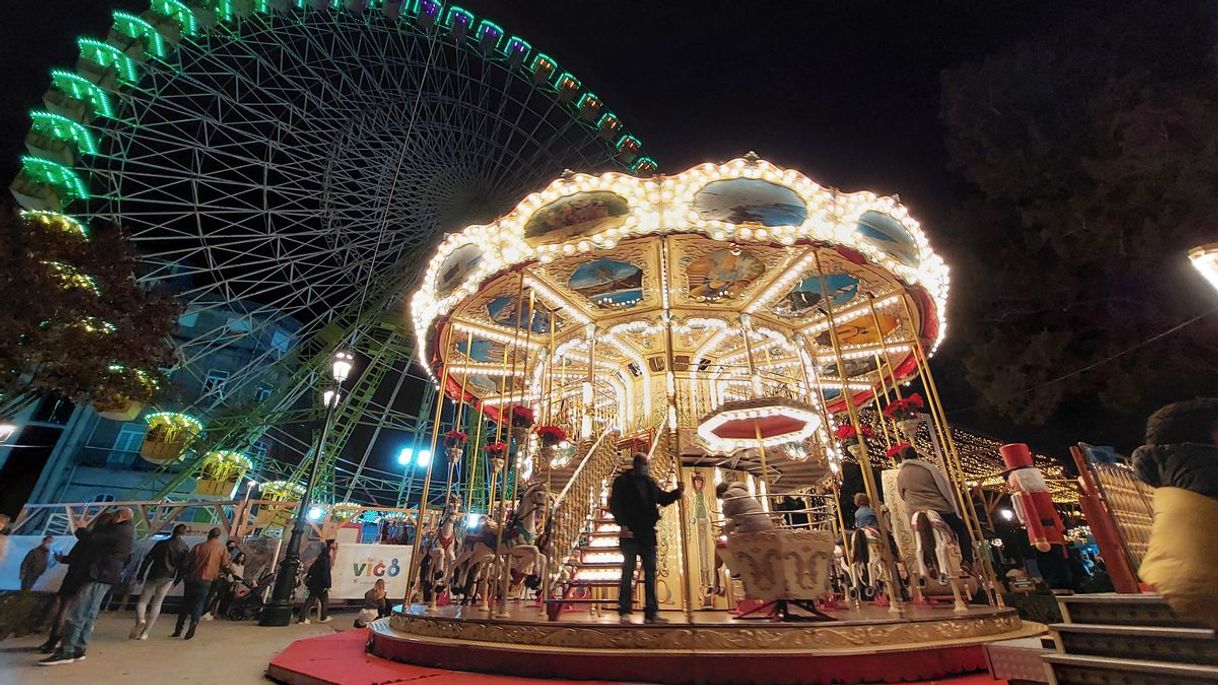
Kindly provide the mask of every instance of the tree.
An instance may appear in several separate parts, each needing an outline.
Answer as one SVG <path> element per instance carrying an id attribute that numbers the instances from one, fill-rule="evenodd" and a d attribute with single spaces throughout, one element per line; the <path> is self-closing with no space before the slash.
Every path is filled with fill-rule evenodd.
<path id="1" fill-rule="evenodd" d="M 1187 248 L 1218 237 L 1218 74 L 1213 63 L 1213 19 L 1202 4 L 1136 2 L 1115 13 L 1109 8 L 1079 10 L 1051 34 L 943 74 L 941 111 L 950 163 L 974 188 L 961 211 L 962 230 L 972 236 L 971 259 L 963 265 L 963 300 L 955 318 L 966 342 L 964 365 L 983 406 L 1025 425 L 1055 420 L 1066 402 L 1138 417 L 1150 403 L 1206 391 L 1218 380 L 1218 303 L 1184 264 Z"/>
<path id="2" fill-rule="evenodd" d="M 145 289 L 135 282 L 135 252 L 117 227 L 100 227 L 87 236 L 84 228 L 60 215 L 31 213 L 23 217 L 7 212 L 0 213 L 0 364 L 0 416 L 7 415 L 38 395 L 57 394 L 75 401 L 113 402 L 120 398 L 147 402 L 165 381 L 161 369 L 172 359 L 167 341 L 176 324 L 178 308 L 169 295 Z"/>

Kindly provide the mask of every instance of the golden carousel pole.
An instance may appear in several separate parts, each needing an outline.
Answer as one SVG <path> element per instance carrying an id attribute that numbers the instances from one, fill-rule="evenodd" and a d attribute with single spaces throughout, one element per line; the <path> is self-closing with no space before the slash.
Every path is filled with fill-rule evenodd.
<path id="1" fill-rule="evenodd" d="M 671 433 L 672 458 L 674 463 L 674 471 L 678 486 L 684 488 L 683 467 L 680 448 L 679 415 L 673 349 L 674 343 L 672 314 L 668 300 L 669 281 L 668 276 L 669 255 L 668 236 L 661 236 L 661 259 L 663 298 L 664 307 L 662 313 L 666 339 L 665 351 L 667 375 L 666 381 L 669 415 L 669 426 Z M 678 529 L 680 549 L 684 615 L 687 623 L 692 623 L 693 599 L 691 586 L 692 578 L 690 567 L 689 545 L 686 524 L 688 512 L 685 498 L 682 496 L 677 499 L 678 513 Z"/>
<path id="2" fill-rule="evenodd" d="M 492 472 L 488 487 L 488 499 L 487 514 L 489 517 L 498 504 L 498 498 L 495 493 L 499 483 L 499 477 L 507 454 L 499 459 L 500 463 L 496 466 L 492 460 Z M 495 434 L 493 442 L 498 443 L 502 441 L 503 427 L 503 399 L 507 391 L 506 385 L 508 381 L 507 375 L 500 375 L 498 383 L 498 398 L 501 403 L 495 430 Z M 501 371 L 508 369 L 509 350 L 514 349 L 515 340 L 514 337 L 510 347 L 505 341 L 503 357 L 501 364 Z"/>
<path id="3" fill-rule="evenodd" d="M 507 596 L 510 588 L 511 568 L 510 549 L 505 556 L 503 535 L 507 527 L 506 516 L 506 502 L 511 495 L 507 492 L 509 476 L 515 463 L 516 482 L 512 485 L 519 485 L 520 464 L 528 457 L 528 431 L 521 431 L 522 435 L 516 439 L 516 449 L 514 453 L 509 443 L 507 453 L 509 458 L 504 463 L 503 496 L 500 509 L 500 525 L 498 530 L 495 559 L 504 558 L 497 584 L 499 589 L 498 608 L 493 617 L 503 619 L 512 617 L 507 609 Z M 521 363 L 522 377 L 527 381 L 521 384 L 519 404 L 512 404 L 514 416 L 515 407 L 523 405 L 527 393 L 528 353 L 531 336 L 536 292 L 531 290 L 527 316 L 524 320 L 525 330 L 525 357 Z M 517 314 L 518 330 L 524 295 L 524 271 L 521 269 Z M 516 356 L 513 356 L 512 371 L 513 387 L 508 396 L 515 396 Z"/>
<path id="4" fill-rule="evenodd" d="M 433 456 L 429 461 L 417 510 L 415 532 L 411 550 L 410 563 L 406 580 L 406 595 L 404 605 L 408 607 L 421 561 L 419 555 L 423 532 L 430 486 L 435 461 L 434 456 L 439 435 L 444 401 L 446 396 L 446 385 L 448 378 L 449 365 L 445 360 L 443 352 L 448 351 L 448 346 L 451 341 L 451 325 L 445 329 L 443 345 L 439 348 L 442 352 L 441 359 L 444 364 L 441 375 L 429 451 Z"/>
<path id="5" fill-rule="evenodd" d="M 470 512 L 472 507 L 473 487 L 478 461 L 478 452 L 481 448 L 480 441 L 485 421 L 484 416 L 485 402 L 478 402 L 478 408 L 477 421 L 473 440 L 468 443 L 471 447 L 471 453 L 469 457 L 468 474 L 466 488 L 464 511 Z M 488 501 L 488 514 L 491 503 Z"/>
<path id="6" fill-rule="evenodd" d="M 819 400 L 822 417 L 826 424 L 825 431 L 829 432 L 827 401 L 824 396 L 824 390 L 819 378 L 819 373 L 815 367 L 817 361 L 808 348 L 806 337 L 801 333 L 795 333 L 794 340 L 797 346 L 806 384 L 813 396 Z M 857 583 L 855 577 L 849 538 L 846 534 L 846 527 L 841 504 L 841 492 L 837 476 L 831 475 L 832 506 L 838 534 L 842 542 L 843 555 L 847 563 L 847 572 L 852 582 Z M 853 605 L 856 610 L 861 610 L 861 597 L 856 593 L 853 597 Z M 810 358 L 814 366 L 809 370 L 805 361 Z M 845 597 L 850 598 L 851 593 L 847 592 Z M 808 380 L 810 371 L 812 379 Z"/>
<path id="7" fill-rule="evenodd" d="M 882 358 L 886 364 L 894 397 L 898 400 L 902 399 L 899 383 L 888 352 L 888 342 L 882 333 L 883 329 L 873 297 L 869 292 L 866 296 L 872 322 L 877 332 Z M 911 566 L 907 564 L 906 570 L 910 580 L 912 598 L 916 604 L 920 604 L 924 601 L 917 563 Z M 895 418 L 891 417 L 886 422 L 883 412 L 879 407 L 879 401 L 877 397 L 877 418 L 884 430 L 887 439 L 890 421 L 892 433 L 894 437 L 893 444 L 899 443 L 901 435 Z M 887 385 L 885 380 L 884 365 L 880 361 L 881 357 L 877 356 L 877 369 L 881 384 L 884 388 L 885 401 L 889 403 Z M 910 444 L 914 444 L 914 438 L 910 436 Z"/>
<path id="8" fill-rule="evenodd" d="M 543 414 L 545 418 L 545 425 L 557 425 L 554 416 L 553 405 L 555 349 L 555 311 L 547 307 L 550 325 L 548 346 L 545 371 L 546 377 L 541 383 L 541 387 L 545 390 L 544 395 Z M 552 465 L 548 463 L 544 465 L 546 477 L 546 487 L 547 493 L 552 493 Z M 539 451 L 538 462 L 545 458 Z"/>
<path id="9" fill-rule="evenodd" d="M 960 486 L 967 488 L 967 478 L 953 440 L 930 367 L 920 340 L 916 334 L 911 342 L 916 361 L 921 373 L 929 398 L 928 406 L 931 410 L 931 423 L 939 428 L 945 451 L 944 459 L 952 472 L 957 499 L 962 509 L 961 515 L 973 540 L 976 560 L 981 564 L 987 598 L 994 607 L 1004 608 L 1005 604 L 1002 593 L 998 591 L 997 577 L 988 553 L 981 544 L 985 539 L 972 497 L 972 493 Z M 901 300 L 908 317 L 912 317 L 912 310 L 903 296 Z"/>
<path id="10" fill-rule="evenodd" d="M 751 342 L 752 324 L 752 317 L 747 314 L 741 314 L 740 320 L 744 333 L 743 337 L 750 382 L 750 386 L 754 398 L 758 398 L 763 392 L 762 382 L 756 364 Z M 764 505 L 764 510 L 768 512 L 771 508 L 768 495 L 769 491 L 769 482 L 765 448 L 763 442 L 759 423 L 754 419 L 755 434 L 762 475 L 762 482 L 766 489 L 766 495 L 761 498 Z"/>
<path id="11" fill-rule="evenodd" d="M 495 554 L 482 576 L 482 602 L 478 610 L 491 613 L 490 603 L 492 591 L 498 587 L 498 578 L 492 583 L 491 577 L 502 551 L 502 536 L 507 525 L 506 516 L 506 492 L 511 460 L 511 444 L 506 444 L 500 467 L 494 470 L 490 492 L 497 509 L 496 520 L 497 526 Z M 505 417 L 505 410 L 509 411 L 506 420 L 510 425 L 513 408 L 511 402 L 515 392 L 514 382 L 517 359 L 521 355 L 518 347 L 520 327 L 516 325 L 513 330 L 510 348 L 505 342 L 503 365 L 507 373 L 500 384 L 498 419 L 496 423 L 496 444 L 503 441 Z M 519 273 L 516 318 L 518 325 L 523 307 L 524 273 L 522 269 Z M 510 349 L 512 352 L 510 369 L 506 368 Z M 498 484 L 500 488 L 500 494 L 497 499 L 494 492 Z M 510 388 L 506 387 L 508 383 L 512 384 Z M 502 478 L 497 477 L 502 473 Z"/>
<path id="12" fill-rule="evenodd" d="M 867 447 L 862 435 L 860 420 L 845 373 L 845 363 L 837 333 L 832 303 L 826 288 L 820 254 L 818 250 L 814 255 L 826 317 L 829 327 L 829 339 L 833 348 L 838 370 L 839 380 L 850 420 L 856 431 L 859 452 L 858 459 L 863 478 L 865 490 L 870 500 L 877 506 L 881 504 Z M 886 568 L 888 578 L 885 581 L 890 602 L 889 611 L 903 616 L 904 608 L 898 588 L 897 573 L 887 542 L 890 532 L 886 521 L 879 517 L 878 521 L 882 543 L 879 547 L 882 562 Z"/>
<path id="13" fill-rule="evenodd" d="M 462 377 L 455 416 L 453 422 L 453 430 L 460 430 L 462 416 L 465 403 L 465 395 L 469 373 L 464 373 Z M 456 465 L 456 461 L 449 452 L 450 448 L 446 446 L 445 455 L 448 466 L 448 475 L 442 509 L 447 507 L 452 493 L 453 477 Z M 467 339 L 466 351 L 472 351 L 473 332 L 469 331 Z M 457 448 L 465 451 L 462 447 Z"/>

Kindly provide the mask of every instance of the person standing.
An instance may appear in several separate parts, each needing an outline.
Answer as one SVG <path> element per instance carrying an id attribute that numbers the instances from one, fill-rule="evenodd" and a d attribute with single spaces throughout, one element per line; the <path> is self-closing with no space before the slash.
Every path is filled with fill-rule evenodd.
<path id="1" fill-rule="evenodd" d="M 211 585 L 204 605 L 205 610 L 201 620 L 208 621 L 213 620 L 222 596 L 229 585 L 229 579 L 222 574 Z M 235 561 L 240 550 L 236 541 L 232 539 L 228 539 L 225 544 L 225 549 L 231 561 Z"/>
<path id="2" fill-rule="evenodd" d="M 336 540 L 327 540 L 326 546 L 310 566 L 306 576 L 305 582 L 308 594 L 297 622 L 305 625 L 310 623 L 309 615 L 315 602 L 319 605 L 319 623 L 326 623 L 331 620 L 328 614 L 328 592 L 332 583 L 331 569 L 337 547 Z"/>
<path id="3" fill-rule="evenodd" d="M 50 561 L 51 547 L 55 537 L 48 535 L 43 537 L 39 545 L 29 551 L 24 558 L 20 567 L 20 582 L 22 591 L 28 591 L 32 589 L 37 580 L 47 569 Z"/>
<path id="4" fill-rule="evenodd" d="M 633 577 L 637 560 L 642 562 L 645 597 L 645 623 L 667 623 L 665 619 L 658 616 L 658 602 L 656 596 L 656 536 L 655 525 L 660 519 L 659 507 L 667 506 L 681 497 L 683 492 L 682 483 L 673 491 L 663 491 L 649 475 L 647 458 L 642 454 L 634 454 L 632 469 L 622 473 L 613 482 L 609 504 L 610 510 L 620 528 L 620 544 L 623 557 L 619 587 L 619 616 L 621 622 L 630 624 L 633 598 Z"/>
<path id="5" fill-rule="evenodd" d="M 920 459 L 912 446 L 906 445 L 897 450 L 896 456 L 899 462 L 897 481 L 900 495 L 911 514 L 921 511 L 935 511 L 955 534 L 960 550 L 962 563 L 971 567 L 974 560 L 973 544 L 967 528 L 959 514 L 951 487 L 944 475 L 934 463 Z"/>
<path id="6" fill-rule="evenodd" d="M 129 508 L 123 507 L 115 511 L 112 521 L 92 528 L 81 540 L 88 540 L 92 548 L 92 559 L 89 565 L 88 579 L 79 590 L 74 603 L 65 620 L 63 639 L 59 652 L 39 661 L 41 665 L 51 666 L 83 660 L 94 623 L 106 594 L 114 584 L 118 582 L 131 555 L 134 543 L 133 511 Z"/>
<path id="7" fill-rule="evenodd" d="M 142 561 L 137 576 L 144 578 L 144 584 L 136 606 L 136 623 L 129 635 L 131 639 L 146 640 L 159 616 L 164 597 L 176 582 L 179 568 L 189 549 L 183 538 L 187 530 L 186 524 L 179 524 L 174 527 L 171 537 L 156 543 Z M 151 605 L 149 614 L 149 603 L 151 599 Z"/>
<path id="8" fill-rule="evenodd" d="M 54 615 L 51 621 L 47 640 L 39 647 L 42 654 L 50 654 L 56 651 L 61 639 L 67 614 L 73 605 L 78 591 L 88 580 L 88 574 L 93 555 L 92 546 L 88 538 L 89 529 L 81 527 L 74 531 L 77 541 L 67 555 L 56 554 L 56 560 L 67 565 L 67 570 L 61 582 L 54 601 Z M 100 514 L 91 526 L 95 527 L 110 523 L 113 516 L 111 512 Z"/>
<path id="9" fill-rule="evenodd" d="M 231 559 L 224 545 L 219 539 L 222 534 L 221 528 L 214 527 L 209 531 L 207 540 L 195 545 L 186 556 L 184 567 L 179 574 L 185 581 L 183 600 L 179 612 L 174 632 L 171 637 L 182 637 L 182 630 L 189 615 L 190 623 L 184 638 L 190 641 L 194 636 L 213 582 L 220 577 L 221 571 L 231 567 Z"/>

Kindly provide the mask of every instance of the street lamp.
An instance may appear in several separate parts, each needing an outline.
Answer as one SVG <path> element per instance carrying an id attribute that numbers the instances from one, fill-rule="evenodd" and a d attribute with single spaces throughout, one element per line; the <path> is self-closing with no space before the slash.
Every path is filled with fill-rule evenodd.
<path id="1" fill-rule="evenodd" d="M 258 625 L 267 626 L 285 626 L 290 624 L 292 617 L 292 598 L 301 564 L 300 551 L 306 528 L 306 517 L 312 518 L 311 498 L 316 482 L 334 412 L 341 401 L 341 388 L 352 370 L 354 358 L 351 353 L 340 350 L 333 355 L 331 362 L 331 372 L 335 385 L 322 391 L 322 399 L 325 410 L 321 433 L 314 453 L 308 482 L 299 504 L 285 555 L 280 564 L 270 602 L 264 607 Z"/>
<path id="2" fill-rule="evenodd" d="M 1189 253 L 1189 257 L 1193 265 L 1214 288 L 1218 290 L 1218 243 L 1211 243 L 1193 248 Z"/>

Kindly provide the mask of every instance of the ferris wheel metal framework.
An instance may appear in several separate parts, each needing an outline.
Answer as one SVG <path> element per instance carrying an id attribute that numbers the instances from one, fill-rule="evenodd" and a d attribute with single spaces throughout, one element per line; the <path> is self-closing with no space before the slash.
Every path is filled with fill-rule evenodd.
<path id="1" fill-rule="evenodd" d="M 43 107 L 33 111 L 22 168 L 10 189 L 25 209 L 123 225 L 143 256 L 140 279 L 150 287 L 170 287 L 192 311 L 238 309 L 240 318 L 178 342 L 171 377 L 202 383 L 208 358 L 270 336 L 287 322 L 297 331 L 292 349 L 263 344 L 221 389 L 206 390 L 183 408 L 207 420 L 207 434 L 193 450 L 248 449 L 258 439 L 271 439 L 287 456 L 258 465 L 265 477 L 299 477 L 313 442 L 301 428 L 321 415 L 312 398 L 329 355 L 338 344 L 354 348 L 362 368 L 338 413 L 322 465 L 330 501 L 355 496 L 378 502 L 401 497 L 401 475 L 369 466 L 370 442 L 358 461 L 340 455 L 360 428 L 376 439 L 385 429 L 418 433 L 429 421 L 435 394 L 429 383 L 417 401 L 402 397 L 402 379 L 415 371 L 401 303 L 424 252 L 441 231 L 492 219 L 532 188 L 567 168 L 589 171 L 619 168 L 646 175 L 657 167 L 599 98 L 528 42 L 460 8 L 428 0 L 156 0 L 140 15 L 117 10 L 107 39 L 80 38 L 76 70 L 53 70 Z M 269 376 L 288 378 L 250 410 L 232 402 Z M 188 466 L 161 489 L 167 496 L 194 472 Z"/>

